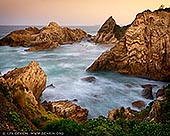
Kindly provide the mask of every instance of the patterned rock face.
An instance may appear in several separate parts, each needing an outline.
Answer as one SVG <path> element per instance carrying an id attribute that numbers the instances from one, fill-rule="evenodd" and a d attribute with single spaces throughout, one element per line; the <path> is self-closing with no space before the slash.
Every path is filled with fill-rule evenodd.
<path id="1" fill-rule="evenodd" d="M 0 40 L 0 44 L 1 46 L 8 45 L 12 46 L 16 46 L 33 47 L 27 50 L 28 51 L 32 51 L 47 50 L 52 49 L 57 47 L 61 44 L 71 43 L 76 42 L 80 42 L 83 38 L 87 38 L 88 36 L 88 34 L 82 30 L 80 29 L 72 29 L 65 27 L 63 28 L 56 23 L 55 22 L 51 22 L 48 26 L 44 27 L 43 28 L 39 30 L 40 29 L 33 27 L 35 28 L 30 27 L 25 29 L 26 30 L 19 30 L 11 32 L 11 33 Z"/>
<path id="2" fill-rule="evenodd" d="M 99 30 L 93 40 L 95 43 L 106 44 L 112 44 L 116 42 L 117 40 L 116 36 L 115 38 L 114 28 L 116 24 L 114 19 L 111 17 L 113 16 L 109 17 Z"/>
<path id="3" fill-rule="evenodd" d="M 82 122 L 86 120 L 88 115 L 88 110 L 86 109 L 84 109 L 69 101 L 65 100 L 66 101 L 62 100 L 60 101 L 52 102 L 44 103 L 42 104 L 47 111 L 49 110 L 50 111 L 54 113 L 60 117 L 67 118 L 74 120 L 78 122 Z"/>
<path id="4" fill-rule="evenodd" d="M 169 81 L 170 79 L 170 42 L 170 11 L 155 11 L 153 12 L 149 11 L 145 11 L 137 15 L 136 18 L 132 24 L 127 30 L 124 37 L 120 40 L 118 44 L 117 44 L 108 51 L 104 52 L 87 70 L 89 71 L 104 70 L 108 70 L 115 71 L 126 74 L 144 77 L 156 80 L 164 80 Z"/>
<path id="5" fill-rule="evenodd" d="M 25 90 L 25 92 L 32 93 L 35 97 L 38 102 L 40 97 L 43 91 L 46 87 L 46 79 L 47 77 L 44 71 L 42 70 L 37 62 L 31 62 L 28 66 L 21 68 L 17 68 L 11 71 L 10 71 L 3 76 L 6 81 L 10 86 L 14 86 L 21 88 L 17 90 Z"/>

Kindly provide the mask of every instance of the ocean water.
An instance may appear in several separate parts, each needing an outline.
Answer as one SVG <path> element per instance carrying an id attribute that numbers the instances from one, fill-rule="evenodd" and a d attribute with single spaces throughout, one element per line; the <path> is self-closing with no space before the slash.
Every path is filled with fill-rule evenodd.
<path id="1" fill-rule="evenodd" d="M 110 48 L 97 45 L 87 42 L 86 38 L 82 42 L 78 43 L 62 45 L 60 47 L 50 51 L 28 52 L 23 51 L 27 48 L 21 47 L 16 47 L 0 46 L 0 71 L 2 75 L 16 67 L 22 67 L 27 65 L 31 61 L 37 61 L 46 73 L 47 75 L 47 85 L 54 84 L 55 88 L 51 87 L 47 88 L 43 93 L 41 99 L 42 103 L 45 99 L 47 101 L 68 100 L 72 101 L 72 100 L 76 99 L 75 103 L 89 110 L 89 118 L 94 118 L 100 116 L 100 115 L 107 116 L 108 110 L 114 109 L 122 106 L 127 107 L 135 108 L 130 104 L 134 101 L 138 100 L 142 100 L 148 103 L 151 101 L 141 97 L 141 92 L 143 89 L 140 85 L 147 84 L 153 84 L 158 86 L 153 88 L 153 94 L 166 83 L 162 82 L 144 79 L 135 77 L 131 77 L 117 73 L 107 71 L 93 72 L 86 72 L 86 68 L 104 51 Z M 27 26 L 0 26 L 0 37 L 3 37 L 11 31 L 24 28 Z M 99 27 L 85 26 L 80 28 L 82 28 L 90 34 L 94 35 L 98 28 Z M 96 77 L 96 83 L 91 83 L 80 80 L 83 78 L 88 76 L 92 76 Z"/>

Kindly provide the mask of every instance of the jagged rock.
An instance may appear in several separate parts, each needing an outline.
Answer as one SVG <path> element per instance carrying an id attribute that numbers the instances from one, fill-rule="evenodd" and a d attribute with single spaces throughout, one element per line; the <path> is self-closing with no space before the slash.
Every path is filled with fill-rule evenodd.
<path id="1" fill-rule="evenodd" d="M 12 32 L 0 40 L 0 45 L 3 46 L 7 45 L 12 46 L 17 46 L 32 47 L 30 48 L 25 51 L 30 51 L 49 50 L 57 47 L 61 44 L 65 44 L 70 43 L 79 42 L 84 38 L 90 37 L 89 36 L 87 33 L 80 29 L 72 29 L 65 27 L 63 28 L 56 23 L 55 22 L 51 22 L 48 26 L 44 27 L 43 28 L 39 30 L 40 29 L 33 27 L 35 28 L 30 27 L 25 29 L 26 30 L 17 30 Z"/>
<path id="2" fill-rule="evenodd" d="M 38 63 L 33 61 L 34 62 L 29 63 L 29 65 L 25 67 L 21 68 L 16 68 L 13 70 L 6 73 L 3 77 L 10 86 L 14 86 L 21 89 L 18 90 L 25 90 L 28 94 L 33 93 L 33 94 L 38 102 L 43 91 L 46 87 L 46 79 L 47 77 L 45 73 L 40 67 Z"/>
<path id="3" fill-rule="evenodd" d="M 108 44 L 112 44 L 116 42 L 117 40 L 115 36 L 114 30 L 115 24 L 116 26 L 115 20 L 111 17 L 113 16 L 109 17 L 99 30 L 97 33 L 97 34 L 93 39 L 93 40 L 95 43 Z"/>
<path id="4" fill-rule="evenodd" d="M 45 109 L 47 110 L 45 111 L 50 111 L 54 113 L 60 117 L 66 118 L 74 120 L 78 122 L 82 122 L 86 120 L 88 115 L 88 110 L 84 108 L 82 108 L 79 106 L 75 104 L 70 101 L 64 100 L 59 100 L 61 101 L 51 102 L 44 102 L 44 104 L 43 104 Z"/>
<path id="5" fill-rule="evenodd" d="M 119 39 L 120 40 L 123 37 L 125 32 L 130 25 L 121 27 L 118 25 L 116 23 L 112 16 L 110 16 L 101 27 L 97 33 L 97 35 L 91 38 L 92 41 L 96 43 L 98 43 L 104 45 L 111 46 L 117 43 Z"/>
<path id="6" fill-rule="evenodd" d="M 81 80 L 92 83 L 95 83 L 96 82 L 96 78 L 93 76 L 90 76 L 86 77 L 81 79 Z"/>
<path id="7" fill-rule="evenodd" d="M 152 92 L 152 86 L 147 86 L 143 89 L 142 94 L 142 96 L 147 99 L 154 99 Z"/>
<path id="8" fill-rule="evenodd" d="M 137 101 L 132 102 L 132 106 L 137 108 L 140 109 L 144 109 L 144 108 L 146 105 L 144 101 L 139 100 Z"/>
<path id="9" fill-rule="evenodd" d="M 132 75 L 149 78 L 149 79 L 169 81 L 170 79 L 170 70 L 169 72 L 170 66 L 170 27 L 169 23 L 170 17 L 170 12 L 162 10 L 163 11 L 156 11 L 152 12 L 148 10 L 137 15 L 131 26 L 127 29 L 123 38 L 113 47 L 108 51 L 104 52 L 86 71 L 109 70 L 114 71 L 125 74 Z"/>
<path id="10" fill-rule="evenodd" d="M 115 121 L 119 119 L 126 119 L 124 120 L 134 119 L 136 117 L 137 111 L 131 110 L 133 109 L 127 108 L 125 109 L 124 107 L 120 107 L 120 108 L 108 111 L 108 118 L 111 120 Z"/>

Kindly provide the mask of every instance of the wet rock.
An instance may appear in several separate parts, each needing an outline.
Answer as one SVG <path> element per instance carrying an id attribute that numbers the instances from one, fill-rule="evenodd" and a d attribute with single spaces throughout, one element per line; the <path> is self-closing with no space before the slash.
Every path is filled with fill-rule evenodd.
<path id="1" fill-rule="evenodd" d="M 132 106 L 137 108 L 140 109 L 144 109 L 144 108 L 146 105 L 144 101 L 140 100 L 132 102 Z"/>
<path id="2" fill-rule="evenodd" d="M 51 84 L 46 87 L 47 88 L 54 88 L 56 87 L 52 84 Z"/>
<path id="3" fill-rule="evenodd" d="M 48 110 L 54 113 L 60 117 L 66 118 L 74 120 L 78 122 L 82 122 L 86 120 L 88 115 L 88 110 L 84 108 L 82 108 L 79 106 L 69 101 L 65 100 L 59 100 L 61 101 L 51 102 L 45 103 L 45 108 L 48 112 Z"/>
<path id="4" fill-rule="evenodd" d="M 94 83 L 96 82 L 96 78 L 93 76 L 87 76 L 89 77 L 85 77 L 80 80 L 82 80 L 87 82 Z"/>
<path id="5" fill-rule="evenodd" d="M 154 99 L 152 92 L 152 86 L 148 86 L 144 88 L 142 92 L 142 96 L 147 99 Z"/>
<path id="6" fill-rule="evenodd" d="M 151 87 L 152 88 L 157 86 L 158 85 L 146 84 L 145 85 L 141 85 L 142 88 L 148 88 L 146 87 L 150 88 Z"/>
<path id="7" fill-rule="evenodd" d="M 170 55 L 170 31 L 169 33 L 170 27 L 169 23 L 170 17 L 170 12 L 164 11 L 156 11 L 152 12 L 148 10 L 137 15 L 131 26 L 127 29 L 123 38 L 119 40 L 119 42 L 115 45 L 108 51 L 106 51 L 100 55 L 98 59 L 89 67 L 88 67 L 87 71 L 91 71 L 106 70 L 115 71 L 124 74 L 143 77 L 156 80 L 170 81 L 170 63 L 169 59 Z"/>

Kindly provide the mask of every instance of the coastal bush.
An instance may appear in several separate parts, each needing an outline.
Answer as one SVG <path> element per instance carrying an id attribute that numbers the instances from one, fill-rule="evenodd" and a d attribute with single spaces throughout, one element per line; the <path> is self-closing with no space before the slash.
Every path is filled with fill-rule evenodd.
<path id="1" fill-rule="evenodd" d="M 84 132 L 81 124 L 78 124 L 77 122 L 67 119 L 60 119 L 62 120 L 58 120 L 54 121 L 46 126 L 43 130 L 43 131 L 49 132 L 53 132 L 64 133 L 64 135 L 69 136 L 78 136 L 83 135 L 83 131 Z"/>
<path id="2" fill-rule="evenodd" d="M 137 122 L 131 120 L 127 121 L 122 119 L 120 119 L 116 121 L 108 120 L 110 119 L 101 116 L 101 117 L 96 118 L 94 119 L 90 119 L 85 122 L 81 124 L 79 124 L 73 121 L 67 119 L 63 119 L 58 121 L 55 121 L 46 126 L 46 128 L 42 130 L 50 132 L 62 132 L 65 134 L 63 135 L 76 136 L 80 136 L 78 135 L 85 136 L 106 136 L 104 135 L 111 136 L 151 136 L 149 135 L 156 136 L 166 136 L 170 135 L 170 124 L 157 123 L 153 122 L 142 121 L 141 123 L 137 123 Z"/>

